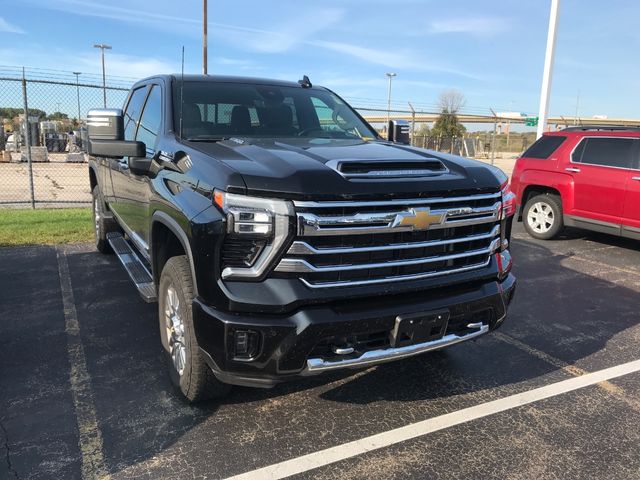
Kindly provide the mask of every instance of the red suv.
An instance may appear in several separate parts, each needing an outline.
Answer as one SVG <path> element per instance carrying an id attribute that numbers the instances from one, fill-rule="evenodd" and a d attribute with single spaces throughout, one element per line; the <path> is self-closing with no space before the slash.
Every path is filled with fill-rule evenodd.
<path id="1" fill-rule="evenodd" d="M 516 196 L 518 219 L 524 222 L 525 228 L 530 235 L 539 239 L 550 239 L 556 236 L 565 225 L 593 230 L 631 238 L 640 239 L 640 128 L 614 127 L 573 127 L 557 132 L 545 134 L 518 158 L 512 176 L 511 187 Z"/>

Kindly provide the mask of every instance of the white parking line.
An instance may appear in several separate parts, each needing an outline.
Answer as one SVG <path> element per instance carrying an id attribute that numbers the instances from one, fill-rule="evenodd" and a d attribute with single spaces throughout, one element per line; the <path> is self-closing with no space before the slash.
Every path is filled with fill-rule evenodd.
<path id="1" fill-rule="evenodd" d="M 631 362 L 572 378 L 517 394 L 432 418 L 423 421 L 309 454 L 232 477 L 228 480 L 251 480 L 280 479 L 301 473 L 399 443 L 454 426 L 569 392 L 622 376 L 640 371 L 640 359 Z"/>
<path id="2" fill-rule="evenodd" d="M 57 247 L 57 256 L 68 346 L 68 355 L 70 366 L 70 378 L 71 392 L 74 404 L 79 434 L 79 444 L 82 460 L 81 474 L 83 479 L 97 479 L 106 480 L 110 478 L 104 460 L 102 435 L 98 424 L 91 386 L 91 379 L 88 372 L 84 350 L 80 335 L 79 326 L 66 253 L 63 247 Z"/>

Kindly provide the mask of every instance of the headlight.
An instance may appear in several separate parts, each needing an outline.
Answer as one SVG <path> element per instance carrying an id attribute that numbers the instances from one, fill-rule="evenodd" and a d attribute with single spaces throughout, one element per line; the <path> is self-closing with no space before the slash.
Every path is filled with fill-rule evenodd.
<path id="1" fill-rule="evenodd" d="M 271 199 L 233 194 L 217 190 L 214 194 L 214 203 L 227 215 L 227 237 L 223 246 L 223 266 L 222 279 L 245 278 L 258 278 L 266 271 L 285 243 L 289 233 L 289 221 L 293 214 L 293 207 L 290 202 L 278 199 Z"/>
<path id="2" fill-rule="evenodd" d="M 506 183 L 501 187 L 502 197 L 502 218 L 507 218 L 514 215 L 516 212 L 516 197 L 515 193 L 511 189 L 510 184 Z"/>

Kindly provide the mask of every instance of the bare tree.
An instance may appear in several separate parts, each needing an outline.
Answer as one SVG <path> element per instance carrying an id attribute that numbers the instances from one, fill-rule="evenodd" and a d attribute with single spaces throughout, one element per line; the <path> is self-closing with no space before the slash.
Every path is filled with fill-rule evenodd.
<path id="1" fill-rule="evenodd" d="M 456 90 L 447 90 L 440 93 L 438 101 L 439 108 L 441 113 L 456 114 L 465 106 L 466 100 L 464 96 L 460 91 Z"/>
<path id="2" fill-rule="evenodd" d="M 465 103 L 465 98 L 463 94 L 456 90 L 448 90 L 442 92 L 439 96 L 438 103 L 440 110 L 440 114 L 431 131 L 432 135 L 442 137 L 450 137 L 450 138 L 462 136 L 466 130 L 464 126 L 460 123 L 457 115 Z"/>

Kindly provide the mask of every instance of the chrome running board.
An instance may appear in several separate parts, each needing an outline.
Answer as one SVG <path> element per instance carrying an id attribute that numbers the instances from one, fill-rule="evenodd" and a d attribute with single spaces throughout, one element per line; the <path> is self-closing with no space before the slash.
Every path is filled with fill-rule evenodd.
<path id="1" fill-rule="evenodd" d="M 106 235 L 107 241 L 122 264 L 136 287 L 143 300 L 149 303 L 157 301 L 156 289 L 151 274 L 139 257 L 134 251 L 129 243 L 120 233 L 115 232 L 111 232 Z"/>

